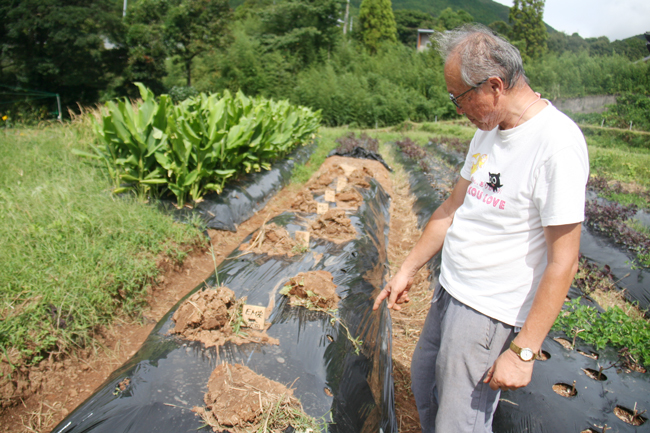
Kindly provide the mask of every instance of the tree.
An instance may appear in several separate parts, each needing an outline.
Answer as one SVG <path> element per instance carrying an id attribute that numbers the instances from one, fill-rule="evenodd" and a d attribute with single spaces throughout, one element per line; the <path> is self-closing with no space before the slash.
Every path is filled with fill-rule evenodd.
<path id="1" fill-rule="evenodd" d="M 502 21 L 498 20 L 500 21 L 495 21 L 489 24 L 489 28 L 500 35 L 506 37 L 511 33 L 511 30 L 509 26 L 506 22 Z"/>
<path id="2" fill-rule="evenodd" d="M 262 33 L 261 37 L 268 50 L 278 50 L 291 57 L 295 57 L 303 65 L 307 65 L 317 60 L 321 51 L 330 52 L 335 45 L 341 32 L 338 22 L 342 9 L 339 0 L 280 0 L 260 10 L 262 25 Z"/>
<path id="3" fill-rule="evenodd" d="M 417 30 L 421 28 L 428 29 L 434 29 L 436 21 L 434 17 L 427 13 L 416 10 L 404 9 L 394 10 L 394 16 L 396 24 L 397 36 L 402 43 L 408 46 L 415 47 L 417 43 Z"/>
<path id="4" fill-rule="evenodd" d="M 140 0 L 129 9 L 126 19 L 128 26 L 126 37 L 126 42 L 129 51 L 128 66 L 124 77 L 126 82 L 142 82 L 156 94 L 161 94 L 165 90 L 162 81 L 167 72 L 165 62 L 168 55 L 164 37 L 164 21 L 169 5 L 166 0 Z"/>
<path id="5" fill-rule="evenodd" d="M 438 18 L 438 23 L 435 29 L 441 31 L 454 29 L 466 23 L 470 23 L 474 21 L 474 18 L 469 13 L 462 9 L 455 11 L 450 7 L 448 7 L 441 12 Z"/>
<path id="6" fill-rule="evenodd" d="M 361 35 L 364 45 L 374 54 L 382 42 L 396 42 L 396 24 L 392 9 L 391 0 L 362 0 L 359 12 L 359 18 L 361 25 Z"/>
<path id="7" fill-rule="evenodd" d="M 175 61 L 183 64 L 186 72 L 187 86 L 191 86 L 191 76 L 192 62 L 195 57 L 211 49 L 220 47 L 224 45 L 227 37 L 227 24 L 232 16 L 228 0 L 169 0 L 169 8 L 165 16 L 164 35 L 168 53 L 172 56 L 176 56 Z"/>
<path id="8" fill-rule="evenodd" d="M 3 18 L 0 24 L 0 46 L 3 51 L 3 64 L 10 65 L 3 78 L 13 85 L 60 94 L 63 105 L 90 104 L 97 101 L 101 93 L 115 77 L 121 75 L 126 63 L 126 49 L 122 48 L 124 28 L 122 22 L 120 0 L 3 0 L 0 4 L 0 14 Z"/>
<path id="9" fill-rule="evenodd" d="M 514 5 L 510 8 L 509 19 L 512 26 L 511 39 L 516 46 L 523 46 L 525 52 L 521 53 L 533 58 L 538 58 L 546 51 L 547 45 L 548 33 L 545 25 L 543 21 L 543 13 L 545 0 L 514 0 Z M 521 41 L 521 44 L 516 43 Z"/>

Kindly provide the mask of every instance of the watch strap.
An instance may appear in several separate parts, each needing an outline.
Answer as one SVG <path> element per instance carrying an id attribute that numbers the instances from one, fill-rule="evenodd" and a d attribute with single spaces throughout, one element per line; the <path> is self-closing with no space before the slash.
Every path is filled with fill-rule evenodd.
<path id="1" fill-rule="evenodd" d="M 530 362 L 540 358 L 539 354 L 534 352 L 530 349 L 533 355 L 531 359 L 530 360 L 526 360 L 522 358 L 521 353 L 525 348 L 521 348 L 512 341 L 511 340 L 510 346 L 509 346 L 511 350 L 517 354 L 522 361 L 526 362 Z"/>

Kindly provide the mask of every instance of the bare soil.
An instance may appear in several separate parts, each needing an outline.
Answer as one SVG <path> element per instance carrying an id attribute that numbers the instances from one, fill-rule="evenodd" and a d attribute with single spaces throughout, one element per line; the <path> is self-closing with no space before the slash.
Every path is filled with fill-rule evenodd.
<path id="1" fill-rule="evenodd" d="M 315 199 L 314 201 L 313 194 L 309 191 L 299 191 L 294 201 L 291 206 L 291 210 L 309 213 L 317 213 L 317 203 Z"/>
<path id="2" fill-rule="evenodd" d="M 575 380 L 573 384 L 574 385 L 570 385 L 562 383 L 554 384 L 552 387 L 553 391 L 562 396 L 567 398 L 576 396 L 577 395 L 577 391 L 575 389 Z"/>
<path id="3" fill-rule="evenodd" d="M 268 415 L 275 407 L 290 407 L 302 411 L 299 401 L 293 397 L 293 391 L 282 384 L 275 382 L 257 374 L 247 367 L 238 364 L 234 365 L 222 364 L 215 368 L 210 377 L 208 384 L 208 390 L 204 398 L 206 407 L 195 407 L 193 410 L 200 415 L 215 432 L 220 432 L 225 427 L 235 432 L 243 432 L 256 431 L 263 424 L 275 431 L 282 431 L 287 428 L 288 424 L 283 426 L 269 425 Z"/>
<path id="4" fill-rule="evenodd" d="M 363 197 L 361 195 L 352 185 L 348 184 L 343 190 L 335 195 L 336 202 L 337 204 L 337 208 L 344 209 L 358 209 L 363 201 Z"/>
<path id="5" fill-rule="evenodd" d="M 387 193 L 392 196 L 392 189 L 390 177 L 388 170 L 378 161 L 365 159 L 359 159 L 337 156 L 333 156 L 326 159 L 320 168 L 306 185 L 306 188 L 313 192 L 323 192 L 326 188 L 335 189 L 337 177 L 346 177 L 348 185 L 366 188 L 370 186 L 367 180 L 368 177 L 373 178 L 379 182 Z"/>
<path id="6" fill-rule="evenodd" d="M 328 211 L 311 224 L 310 231 L 314 236 L 328 240 L 337 243 L 342 243 L 347 242 L 357 237 L 357 233 L 354 227 L 352 226 L 350 218 L 347 217 L 345 210 L 334 208 Z"/>
<path id="7" fill-rule="evenodd" d="M 300 245 L 296 240 L 292 238 L 284 227 L 280 227 L 273 223 L 269 224 L 265 224 L 254 234 L 249 243 L 244 243 L 239 249 L 259 254 L 267 254 L 271 256 L 279 256 L 284 255 L 291 257 L 298 253 Z"/>
<path id="8" fill-rule="evenodd" d="M 232 325 L 234 321 L 241 320 L 241 312 L 245 299 L 237 301 L 234 292 L 226 287 L 216 287 L 196 292 L 181 305 L 174 314 L 172 318 L 176 326 L 170 331 L 186 339 L 203 343 L 207 347 L 218 347 L 224 345 L 227 341 L 238 345 L 251 342 L 279 345 L 279 340 L 270 337 L 264 332 L 251 329 L 235 333 Z"/>
<path id="9" fill-rule="evenodd" d="M 215 260 L 208 248 L 191 251 L 181 266 L 166 259 L 159 259 L 160 274 L 147 297 L 147 305 L 138 317 L 118 317 L 112 326 L 97 328 L 92 345 L 64 356 L 53 356 L 33 367 L 23 366 L 13 373 L 9 397 L 13 398 L 14 405 L 0 411 L 0 432 L 49 432 L 73 410 L 96 391 L 111 373 L 136 353 L 155 325 L 178 301 L 207 278 L 229 253 L 238 247 L 242 240 L 270 219 L 290 208 L 301 188 L 292 184 L 278 193 L 261 211 L 239 226 L 237 233 L 209 230 Z M 410 359 L 426 315 L 432 294 L 428 289 L 428 272 L 422 270 L 410 290 L 411 302 L 398 312 L 393 312 L 393 356 L 397 418 L 400 433 L 420 432 L 417 410 L 410 388 Z M 336 156 L 327 159 L 320 170 L 329 170 L 333 164 L 349 163 L 366 176 L 364 166 L 392 197 L 388 256 L 393 274 L 419 237 L 416 220 L 411 210 L 413 198 L 409 195 L 407 178 L 398 168 L 392 176 L 378 161 L 353 159 Z"/>
<path id="10" fill-rule="evenodd" d="M 614 410 L 615 415 L 620 419 L 625 422 L 632 425 L 637 426 L 644 424 L 648 420 L 641 415 L 646 414 L 646 410 L 638 411 L 635 404 L 634 411 L 620 406 L 616 406 Z"/>
<path id="11" fill-rule="evenodd" d="M 336 309 L 340 298 L 336 293 L 336 286 L 333 282 L 333 277 L 331 273 L 323 270 L 300 273 L 291 279 L 285 285 L 283 289 L 289 298 L 291 305 L 299 305 L 314 309 L 325 310 L 331 310 Z"/>
<path id="12" fill-rule="evenodd" d="M 413 353 L 427 314 L 433 293 L 429 288 L 430 273 L 424 266 L 416 276 L 409 292 L 410 302 L 402 305 L 400 311 L 391 311 L 393 344 L 393 375 L 395 387 L 395 402 L 399 433 L 417 433 L 421 432 L 418 412 L 411 389 L 411 381 L 410 366 Z M 394 275 L 421 235 L 417 225 L 417 218 L 412 211 L 414 198 L 410 193 L 407 173 L 394 161 L 386 160 L 395 169 L 391 176 L 393 191 L 391 195 L 388 258 L 390 265 L 389 274 Z M 386 156 L 390 152 L 381 152 Z"/>

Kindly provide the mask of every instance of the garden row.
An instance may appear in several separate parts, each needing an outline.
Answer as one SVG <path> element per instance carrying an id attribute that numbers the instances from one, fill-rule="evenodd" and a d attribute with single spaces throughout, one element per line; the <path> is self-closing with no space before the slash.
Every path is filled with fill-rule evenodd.
<path id="1" fill-rule="evenodd" d="M 94 147 L 95 153 L 76 152 L 103 161 L 114 184 L 114 192 L 136 191 L 140 196 L 160 197 L 169 192 L 174 195 L 180 208 L 187 202 L 199 202 L 206 193 L 222 191 L 227 180 L 239 174 L 269 169 L 272 161 L 287 154 L 292 148 L 313 138 L 320 125 L 320 113 L 282 101 L 278 102 L 262 98 L 248 98 L 239 91 L 234 97 L 226 90 L 222 96 L 201 94 L 174 105 L 168 95 L 162 95 L 156 100 L 152 92 L 142 85 L 138 84 L 143 102 L 133 105 L 127 100 L 106 103 L 106 111 L 96 126 L 96 131 L 101 139 L 101 145 Z"/>

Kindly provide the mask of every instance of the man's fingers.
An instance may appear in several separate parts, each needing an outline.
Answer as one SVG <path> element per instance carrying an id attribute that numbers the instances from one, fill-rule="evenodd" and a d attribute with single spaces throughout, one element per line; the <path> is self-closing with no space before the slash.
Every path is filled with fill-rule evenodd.
<path id="1" fill-rule="evenodd" d="M 493 375 L 493 371 L 494 367 L 492 365 L 486 374 L 485 379 L 484 377 L 483 383 L 489 383 L 491 380 Z"/>
<path id="2" fill-rule="evenodd" d="M 373 310 L 377 310 L 380 305 L 382 301 L 388 297 L 390 292 L 385 288 L 384 288 L 377 297 L 373 305 Z"/>
<path id="3" fill-rule="evenodd" d="M 387 307 L 390 309 L 394 307 L 396 303 L 398 297 L 398 293 L 395 291 L 391 291 L 389 296 L 388 301 Z"/>

